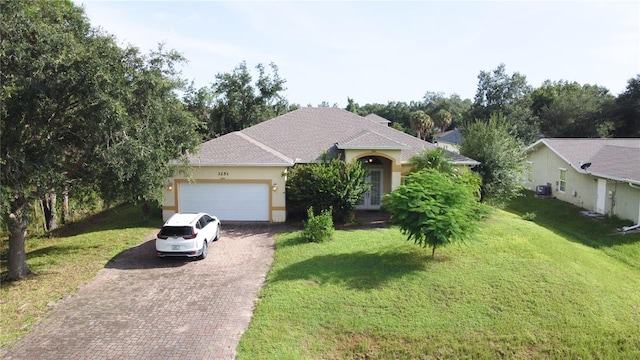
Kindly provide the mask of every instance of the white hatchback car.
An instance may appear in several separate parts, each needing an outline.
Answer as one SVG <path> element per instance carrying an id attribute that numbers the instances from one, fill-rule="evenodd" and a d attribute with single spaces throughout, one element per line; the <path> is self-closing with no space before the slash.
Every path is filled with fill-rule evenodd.
<path id="1" fill-rule="evenodd" d="M 158 234 L 155 242 L 156 246 L 157 256 L 162 257 L 177 256 L 196 257 L 200 259 L 206 258 L 209 244 L 213 241 L 218 240 L 220 236 L 220 230 L 221 224 L 218 218 L 205 213 L 176 213 L 170 218 L 165 223 Z"/>

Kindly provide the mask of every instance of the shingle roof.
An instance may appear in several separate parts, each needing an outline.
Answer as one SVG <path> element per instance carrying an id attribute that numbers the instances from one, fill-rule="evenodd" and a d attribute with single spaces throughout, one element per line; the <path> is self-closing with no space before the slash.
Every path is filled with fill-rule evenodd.
<path id="1" fill-rule="evenodd" d="M 579 171 L 611 179 L 640 183 L 640 138 L 594 139 L 576 139 L 551 138 L 542 139 L 531 145 L 526 149 L 531 150 L 536 149 L 543 144 L 547 146 L 574 168 Z M 585 171 L 579 167 L 586 163 L 592 163 Z"/>
<path id="2" fill-rule="evenodd" d="M 391 121 L 387 119 L 376 114 L 372 113 L 365 116 L 366 119 L 376 122 L 383 125 L 388 125 Z"/>
<path id="3" fill-rule="evenodd" d="M 455 129 L 436 134 L 439 143 L 440 142 L 446 142 L 452 144 L 457 144 L 457 145 L 461 144 L 462 140 L 462 135 L 460 131 L 461 130 Z"/>
<path id="4" fill-rule="evenodd" d="M 285 114 L 242 130 L 208 141 L 201 145 L 199 152 L 190 158 L 192 163 L 203 164 L 240 164 L 289 165 L 300 162 L 305 163 L 320 161 L 324 153 L 334 154 L 341 148 L 400 149 L 403 164 L 411 158 L 427 149 L 436 149 L 435 145 L 384 125 L 339 108 L 324 107 L 316 108 L 306 107 Z M 449 154 L 455 162 L 463 164 L 478 164 L 475 160 L 456 154 Z"/>

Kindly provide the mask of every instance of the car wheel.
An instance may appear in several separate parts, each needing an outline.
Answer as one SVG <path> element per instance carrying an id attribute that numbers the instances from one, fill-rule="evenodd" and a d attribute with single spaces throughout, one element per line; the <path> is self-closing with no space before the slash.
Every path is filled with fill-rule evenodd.
<path id="1" fill-rule="evenodd" d="M 208 243 L 205 238 L 205 240 L 203 242 L 203 246 L 201 255 L 197 258 L 200 260 L 202 260 L 206 258 L 207 257 L 208 247 Z"/>
<path id="2" fill-rule="evenodd" d="M 213 241 L 217 241 L 220 237 L 220 226 L 218 226 L 216 230 L 216 233 L 214 239 L 213 237 Z"/>

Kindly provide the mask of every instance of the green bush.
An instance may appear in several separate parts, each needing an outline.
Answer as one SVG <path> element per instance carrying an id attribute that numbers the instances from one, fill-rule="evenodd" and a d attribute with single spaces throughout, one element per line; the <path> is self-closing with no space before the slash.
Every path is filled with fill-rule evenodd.
<path id="1" fill-rule="evenodd" d="M 287 175 L 288 179 L 286 187 L 287 205 L 295 217 L 296 213 L 302 214 L 306 209 L 312 207 L 319 211 L 326 210 L 332 208 L 333 218 L 337 221 L 347 221 L 355 209 L 356 205 L 361 201 L 365 193 L 369 189 L 369 185 L 364 182 L 367 172 L 361 162 L 357 161 L 348 163 L 342 160 L 334 159 L 325 163 L 299 164 L 288 171 Z"/>
<path id="2" fill-rule="evenodd" d="M 536 218 L 537 214 L 534 212 L 527 212 L 521 216 L 523 220 L 532 221 L 534 221 Z"/>
<path id="3" fill-rule="evenodd" d="M 487 208 L 477 201 L 477 183 L 472 175 L 448 175 L 433 169 L 425 169 L 408 175 L 405 179 L 405 183 L 386 196 L 383 208 L 390 213 L 389 224 L 398 226 L 404 235 L 408 235 L 407 240 L 412 240 L 417 244 L 425 247 L 430 246 L 434 255 L 436 247 L 470 238 L 476 229 L 476 224 L 481 217 L 487 213 Z"/>
<path id="4" fill-rule="evenodd" d="M 309 207 L 307 211 L 308 220 L 304 222 L 303 238 L 310 242 L 323 242 L 331 239 L 335 231 L 332 216 L 332 209 L 326 209 L 321 211 L 319 215 L 314 215 L 313 208 Z"/>

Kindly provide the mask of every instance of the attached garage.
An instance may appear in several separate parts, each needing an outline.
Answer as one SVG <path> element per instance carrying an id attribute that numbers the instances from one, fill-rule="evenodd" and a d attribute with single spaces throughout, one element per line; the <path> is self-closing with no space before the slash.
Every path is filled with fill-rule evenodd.
<path id="1" fill-rule="evenodd" d="M 179 197 L 178 202 L 180 212 L 207 212 L 224 221 L 270 221 L 270 199 L 269 184 L 265 183 L 237 182 L 208 182 L 206 183 L 179 183 L 178 188 Z"/>

